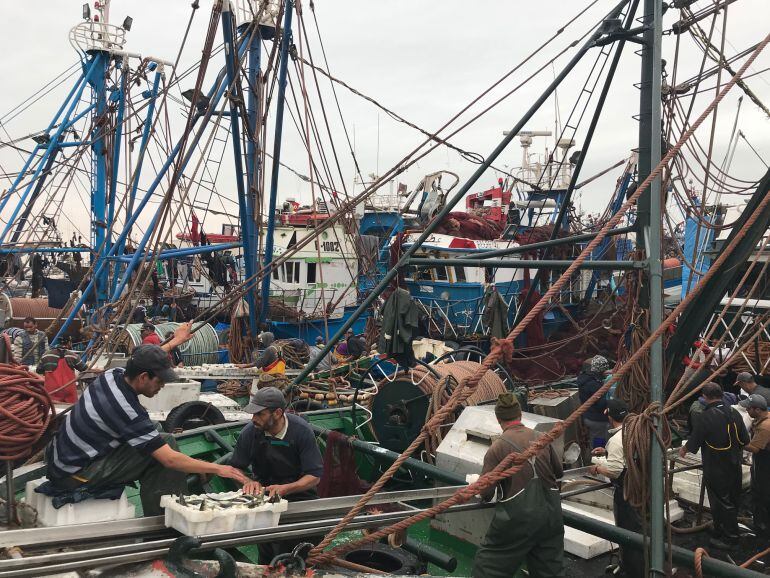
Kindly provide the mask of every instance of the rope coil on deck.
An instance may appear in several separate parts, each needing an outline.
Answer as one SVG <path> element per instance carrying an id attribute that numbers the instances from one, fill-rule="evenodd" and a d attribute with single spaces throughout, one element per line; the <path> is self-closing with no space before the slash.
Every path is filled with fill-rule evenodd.
<path id="1" fill-rule="evenodd" d="M 443 407 L 449 403 L 452 392 L 457 385 L 468 379 L 482 368 L 481 364 L 473 361 L 456 361 L 445 363 L 440 363 L 429 367 L 418 365 L 406 371 L 400 372 L 393 381 L 401 379 L 411 380 L 430 400 L 426 417 L 426 422 L 430 420 L 439 408 Z M 505 384 L 499 376 L 491 370 L 487 370 L 483 375 L 478 385 L 464 401 L 458 404 L 462 407 L 468 406 L 496 399 L 499 394 L 507 391 Z M 454 423 L 454 415 L 447 414 L 437 428 L 433 428 L 425 442 L 426 449 L 429 454 L 434 454 L 442 438 L 442 426 Z M 378 389 L 384 390 L 392 381 L 386 378 L 379 382 Z"/>
<path id="2" fill-rule="evenodd" d="M 0 461 L 15 461 L 29 456 L 35 443 L 39 440 L 46 430 L 54 413 L 52 402 L 44 387 L 42 378 L 21 366 L 0 363 L 0 437 Z"/>

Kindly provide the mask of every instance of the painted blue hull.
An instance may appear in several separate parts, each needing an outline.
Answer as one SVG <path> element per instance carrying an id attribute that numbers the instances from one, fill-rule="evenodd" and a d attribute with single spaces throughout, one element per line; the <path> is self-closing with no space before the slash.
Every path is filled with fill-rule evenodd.
<path id="1" fill-rule="evenodd" d="M 309 321 L 295 322 L 269 322 L 271 333 L 272 331 L 277 339 L 285 339 L 296 338 L 301 339 L 309 344 L 314 344 L 317 337 L 322 337 L 325 341 L 327 338 L 327 327 L 329 337 L 333 336 L 342 326 L 352 314 L 355 309 L 354 307 L 347 307 L 342 317 L 325 321 L 321 319 Z M 354 333 L 358 334 L 364 332 L 367 319 L 369 318 L 369 312 L 366 312 L 354 322 L 352 329 Z"/>

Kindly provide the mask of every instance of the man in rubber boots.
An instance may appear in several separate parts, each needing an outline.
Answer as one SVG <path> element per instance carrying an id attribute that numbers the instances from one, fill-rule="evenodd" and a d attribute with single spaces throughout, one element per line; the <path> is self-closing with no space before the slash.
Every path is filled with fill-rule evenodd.
<path id="1" fill-rule="evenodd" d="M 116 368 L 106 371 L 91 384 L 66 416 L 46 450 L 47 477 L 58 492 L 81 491 L 97 494 L 106 489 L 132 484 L 138 480 L 140 484 L 140 494 L 144 516 L 161 515 L 160 498 L 163 494 L 186 494 L 186 475 L 190 473 L 218 475 L 244 484 L 250 480 L 240 471 L 230 466 L 215 464 L 192 458 L 178 451 L 174 436 L 160 432 L 138 400 L 140 395 L 153 398 L 167 382 L 178 381 L 166 350 L 154 345 L 142 345 L 135 348 L 124 369 Z M 189 325 L 184 324 L 172 343 L 178 345 L 185 330 L 189 339 Z"/>
<path id="2" fill-rule="evenodd" d="M 754 531 L 758 536 L 770 539 L 770 419 L 768 419 L 768 408 L 767 401 L 762 395 L 752 394 L 749 398 L 739 403 L 742 407 L 746 408 L 753 421 L 751 441 L 744 449 L 752 453 L 751 484 L 753 503 L 753 511 Z"/>
<path id="3" fill-rule="evenodd" d="M 482 498 L 488 501 L 497 498 L 494 516 L 487 533 L 476 554 L 473 571 L 473 578 L 511 578 L 525 562 L 530 576 L 537 578 L 561 577 L 565 576 L 563 550 L 564 527 L 557 480 L 562 474 L 562 464 L 552 447 L 548 446 L 535 458 L 528 461 L 519 472 L 482 492 Z M 499 394 L 494 413 L 504 433 L 493 442 L 485 456 L 482 474 L 491 471 L 512 452 L 522 453 L 539 437 L 537 432 L 521 424 L 521 408 L 513 392 Z"/>
<path id="4" fill-rule="evenodd" d="M 252 422 L 243 428 L 230 461 L 231 466 L 244 470 L 250 466 L 255 481 L 244 484 L 243 493 L 258 494 L 263 491 L 271 496 L 278 495 L 290 501 L 300 501 L 318 498 L 316 489 L 323 472 L 322 457 L 310 425 L 300 416 L 285 413 L 286 403 L 283 393 L 275 387 L 265 387 L 257 391 L 243 411 L 252 413 Z M 277 555 L 291 552 L 296 545 L 309 540 L 302 539 L 259 544 L 259 560 L 261 564 L 269 564 Z"/>
<path id="5" fill-rule="evenodd" d="M 606 455 L 606 461 L 602 464 L 594 464 L 592 473 L 606 476 L 612 481 L 613 489 L 613 511 L 616 526 L 633 532 L 641 533 L 642 529 L 641 518 L 639 512 L 629 504 L 624 495 L 624 481 L 626 470 L 626 459 L 623 447 L 623 423 L 629 412 L 627 404 L 622 400 L 613 398 L 607 401 L 607 406 L 605 413 L 609 420 L 610 428 L 608 432 L 610 436 L 605 448 L 597 448 L 593 450 L 593 455 Z M 643 551 L 633 548 L 620 547 L 621 560 L 621 568 L 624 575 L 630 578 L 641 578 L 644 574 L 645 565 Z"/>
<path id="6" fill-rule="evenodd" d="M 724 549 L 731 549 L 738 545 L 739 535 L 737 515 L 742 483 L 741 461 L 743 448 L 750 440 L 743 421 L 737 411 L 724 405 L 722 387 L 710 381 L 703 388 L 702 393 L 707 403 L 702 413 L 694 419 L 692 435 L 680 449 L 679 454 L 683 459 L 687 453 L 696 453 L 700 448 L 703 467 L 703 477 L 707 492 L 713 520 L 713 535 L 709 543 L 714 547 Z"/>

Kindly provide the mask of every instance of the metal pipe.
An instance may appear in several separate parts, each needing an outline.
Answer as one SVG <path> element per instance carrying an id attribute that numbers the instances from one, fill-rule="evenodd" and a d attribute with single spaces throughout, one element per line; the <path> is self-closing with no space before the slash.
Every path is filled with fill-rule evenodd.
<path id="1" fill-rule="evenodd" d="M 506 133 L 502 140 L 479 166 L 469 179 L 446 203 L 442 209 L 426 227 L 414 244 L 407 249 L 395 267 L 391 268 L 328 342 L 320 354 L 310 361 L 294 380 L 294 384 L 300 384 L 332 350 L 338 341 L 389 285 L 398 272 L 459 202 L 463 199 L 473 186 L 524 127 L 593 45 L 603 34 L 597 29 L 578 50 L 574 56 L 512 129 Z M 611 18 L 616 17 L 628 2 L 624 0 L 617 4 L 607 17 Z"/>
<path id="2" fill-rule="evenodd" d="M 464 475 L 455 474 L 413 458 L 407 458 L 403 465 L 404 468 L 421 474 L 435 480 L 454 485 L 464 485 L 467 483 Z M 394 462 L 399 456 L 399 454 L 382 447 L 360 440 L 346 436 L 353 448 L 363 453 L 390 463 Z M 326 439 L 331 430 L 326 429 L 311 423 L 310 422 L 309 426 L 313 429 L 314 433 Z"/>
<path id="3" fill-rule="evenodd" d="M 6 464 L 6 499 L 7 523 L 10 528 L 13 525 L 15 517 L 15 490 L 13 476 L 13 462 L 9 460 L 5 462 Z"/>
<path id="4" fill-rule="evenodd" d="M 108 224 L 107 219 L 107 171 L 105 131 L 101 121 L 106 121 L 107 111 L 106 83 L 107 71 L 109 63 L 109 54 L 105 52 L 98 52 L 94 57 L 94 69 L 96 73 L 90 80 L 92 100 L 95 106 L 92 114 L 91 151 L 92 158 L 91 191 L 91 244 L 97 253 L 93 258 L 99 261 L 110 250 L 107 237 Z M 105 303 L 108 297 L 108 278 L 109 268 L 102 268 L 99 274 L 94 274 L 96 303 L 98 307 Z"/>
<path id="5" fill-rule="evenodd" d="M 242 247 L 242 243 L 221 243 L 212 245 L 202 245 L 180 249 L 172 249 L 159 252 L 157 258 L 161 260 L 204 253 L 236 249 Z M 130 262 L 133 257 L 122 256 L 118 257 L 110 257 L 110 259 L 121 262 Z M 143 260 L 154 256 L 154 251 L 149 251 L 142 256 Z"/>
<path id="6" fill-rule="evenodd" d="M 251 208 L 248 202 L 246 187 L 244 181 L 243 154 L 241 144 L 239 104 L 243 99 L 241 87 L 240 63 L 236 61 L 238 54 L 234 39 L 235 21 L 231 2 L 227 1 L 222 4 L 222 28 L 227 77 L 227 84 L 230 88 L 227 92 L 227 99 L 229 104 L 232 148 L 234 158 L 235 178 L 238 200 L 242 242 L 246 259 L 245 268 L 246 278 L 251 278 L 255 272 L 252 268 L 251 257 L 256 248 L 250 245 L 252 239 L 251 230 L 257 224 L 250 218 Z M 256 335 L 256 325 L 253 310 L 253 295 L 249 303 L 249 316 L 252 335 Z M 251 52 L 251 42 L 248 48 Z M 252 292 L 247 292 L 247 298 Z"/>
<path id="7" fill-rule="evenodd" d="M 254 24 L 248 51 L 248 65 L 247 74 L 248 82 L 247 117 L 248 121 L 246 162 L 247 168 L 247 191 L 246 202 L 249 212 L 247 217 L 250 222 L 249 230 L 243 233 L 248 236 L 248 245 L 250 249 L 249 253 L 244 253 L 246 278 L 251 279 L 258 269 L 258 244 L 257 231 L 258 207 L 261 202 L 262 198 L 258 193 L 259 189 L 261 168 L 258 145 L 260 133 L 259 111 L 260 101 L 261 43 L 262 39 L 260 23 Z M 256 304 L 253 290 L 246 293 L 246 300 L 249 306 L 249 322 L 252 335 L 257 335 L 258 330 Z"/>
<path id="8" fill-rule="evenodd" d="M 287 0 L 284 4 L 284 22 L 281 34 L 280 62 L 278 82 L 278 91 L 276 105 L 276 119 L 272 160 L 271 185 L 267 218 L 267 228 L 264 247 L 263 267 L 268 267 L 273 260 L 275 215 L 281 151 L 281 143 L 288 69 L 289 48 L 292 43 L 292 15 L 295 4 L 294 0 Z M 263 277 L 261 284 L 261 296 L 259 322 L 264 323 L 267 317 L 269 305 L 269 289 L 272 276 L 266 273 Z M 317 358 L 315 365 L 329 352 L 325 351 L 323 356 Z"/>
<path id="9" fill-rule="evenodd" d="M 226 440 L 215 430 L 209 430 L 204 433 L 204 438 L 220 446 L 220 448 L 228 452 L 233 452 L 234 449 L 232 445 Z"/>
<path id="10" fill-rule="evenodd" d="M 5 561 L 0 572 L 0 578 L 24 576 L 38 576 L 80 568 L 121 564 L 164 557 L 176 538 L 166 538 L 147 542 L 116 545 L 32 556 L 22 559 Z M 311 535 L 323 534 L 331 530 L 341 518 L 331 518 L 285 524 L 277 526 L 201 536 L 202 544 L 200 549 L 205 550 L 280 540 Z M 404 511 L 358 516 L 352 520 L 348 527 L 349 530 L 380 526 L 399 521 L 423 510 L 419 509 L 409 509 Z M 454 506 L 447 511 L 451 513 L 491 508 L 495 504 L 473 503 Z"/>
<path id="11" fill-rule="evenodd" d="M 525 253 L 544 248 L 582 242 L 591 240 L 596 237 L 599 233 L 585 233 L 582 234 L 545 241 L 501 249 L 477 251 L 462 254 L 472 254 L 475 258 L 486 259 L 515 254 Z M 609 232 L 607 236 L 610 237 L 628 233 L 637 230 L 632 225 L 625 227 L 620 227 Z"/>
<path id="12" fill-rule="evenodd" d="M 563 510 L 563 517 L 565 525 L 608 540 L 621 546 L 642 549 L 646 547 L 645 542 L 650 541 L 641 535 L 577 513 Z M 742 568 L 714 558 L 704 557 L 702 561 L 702 567 L 705 575 L 717 578 L 761 578 L 766 576 L 751 570 Z M 690 568 L 694 568 L 694 552 L 681 547 L 672 546 L 671 551 L 674 562 L 686 565 Z"/>
<path id="13" fill-rule="evenodd" d="M 553 268 L 566 268 L 573 264 L 573 260 L 502 260 L 491 263 L 485 259 L 471 258 L 452 258 L 442 259 L 420 258 L 411 258 L 403 266 L 433 267 L 442 266 L 453 266 L 499 268 L 505 269 L 510 268 L 540 269 Z M 646 267 L 646 261 L 585 261 L 579 268 L 590 270 L 625 270 L 642 269 Z"/>
<path id="14" fill-rule="evenodd" d="M 457 566 L 457 558 L 429 545 L 429 544 L 419 541 L 411 537 L 406 537 L 401 549 L 413 554 L 421 560 L 435 565 L 449 572 L 453 572 Z"/>
<path id="15" fill-rule="evenodd" d="M 662 0 L 645 0 L 643 22 L 646 27 L 642 60 L 642 85 L 640 93 L 640 122 L 639 145 L 640 159 L 638 179 L 641 183 L 649 174 L 651 169 L 660 162 L 661 156 L 662 12 Z M 659 174 L 652 182 L 645 196 L 649 204 L 645 220 L 644 205 L 639 207 L 637 223 L 644 234 L 643 240 L 649 266 L 649 328 L 651 332 L 661 325 L 663 318 L 663 278 L 661 244 L 662 226 L 661 177 Z M 665 493 L 664 458 L 665 449 L 658 444 L 657 431 L 660 426 L 660 415 L 652 415 L 655 431 L 651 432 L 650 471 L 650 575 L 655 576 L 665 576 L 665 543 L 667 536 L 665 529 L 664 511 Z M 664 399 L 663 341 L 659 337 L 650 348 L 650 402 L 663 404 Z"/>

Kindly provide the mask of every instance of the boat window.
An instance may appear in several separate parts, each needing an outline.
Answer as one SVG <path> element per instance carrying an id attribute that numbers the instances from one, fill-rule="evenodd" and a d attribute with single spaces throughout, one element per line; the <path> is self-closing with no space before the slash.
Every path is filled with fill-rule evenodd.
<path id="1" fill-rule="evenodd" d="M 275 267 L 272 271 L 272 276 L 274 280 L 279 280 L 279 267 Z"/>
<path id="2" fill-rule="evenodd" d="M 299 262 L 289 262 L 284 263 L 285 271 L 285 279 L 287 283 L 299 283 Z"/>
<path id="3" fill-rule="evenodd" d="M 456 282 L 466 282 L 466 279 L 464 267 L 455 267 L 454 269 Z"/>
<path id="4" fill-rule="evenodd" d="M 316 263 L 307 263 L 307 283 L 316 283 Z"/>
<path id="5" fill-rule="evenodd" d="M 435 271 L 436 280 L 441 281 L 446 281 L 448 280 L 447 269 L 445 266 L 439 266 L 434 269 Z"/>

